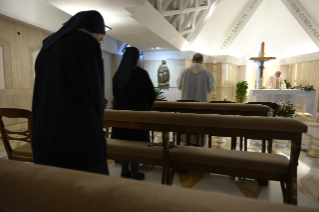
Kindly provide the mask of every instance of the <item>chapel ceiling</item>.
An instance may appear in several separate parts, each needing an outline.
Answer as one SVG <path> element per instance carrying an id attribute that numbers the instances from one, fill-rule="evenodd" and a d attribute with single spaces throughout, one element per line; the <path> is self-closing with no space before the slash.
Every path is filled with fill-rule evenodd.
<path id="1" fill-rule="evenodd" d="M 84 0 L 44 0 L 56 7 L 72 15 L 81 10 L 99 10 L 104 17 L 106 25 L 110 26 L 112 30 L 108 34 L 128 44 L 136 46 L 145 52 L 156 51 L 195 51 L 210 55 L 228 55 L 243 60 L 247 60 L 258 55 L 261 42 L 266 42 L 266 56 L 275 56 L 280 61 L 293 56 L 319 52 L 319 15 L 317 11 L 319 7 L 319 0 L 120 0 L 96 0 L 92 1 Z M 318 36 L 318 40 L 314 40 L 314 36 Z"/>
<path id="2" fill-rule="evenodd" d="M 190 40 L 191 36 L 197 27 L 199 27 L 204 20 L 208 13 L 211 6 L 217 0 L 148 0 L 156 9 L 186 40 Z"/>

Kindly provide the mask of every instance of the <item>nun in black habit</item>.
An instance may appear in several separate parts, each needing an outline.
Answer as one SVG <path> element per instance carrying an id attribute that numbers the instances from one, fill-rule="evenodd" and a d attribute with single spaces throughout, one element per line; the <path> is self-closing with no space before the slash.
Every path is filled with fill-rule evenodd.
<path id="1" fill-rule="evenodd" d="M 145 111 L 149 111 L 153 104 L 156 98 L 153 84 L 147 72 L 143 69 L 139 67 L 139 50 L 134 47 L 127 47 L 119 67 L 113 78 L 113 86 L 114 106 L 114 110 L 124 110 Z M 112 138 L 136 141 L 150 142 L 150 138 L 149 131 L 145 130 L 126 129 L 118 128 L 112 128 Z M 121 176 L 127 178 L 131 178 L 141 180 L 145 178 L 144 174 L 138 172 L 138 164 L 134 163 L 131 163 L 131 173 L 129 170 L 129 163 L 126 162 L 122 162 L 122 172 Z"/>
<path id="2" fill-rule="evenodd" d="M 78 13 L 74 16 L 58 31 L 47 38 L 43 42 L 43 46 L 37 58 L 35 68 L 36 75 L 34 88 L 32 112 L 33 127 L 32 144 L 34 159 L 33 163 L 104 174 L 108 174 L 105 133 L 103 131 L 104 101 L 104 77 L 101 50 L 99 41 L 103 40 L 105 33 L 105 26 L 103 18 L 99 12 L 95 11 L 86 11 Z"/>

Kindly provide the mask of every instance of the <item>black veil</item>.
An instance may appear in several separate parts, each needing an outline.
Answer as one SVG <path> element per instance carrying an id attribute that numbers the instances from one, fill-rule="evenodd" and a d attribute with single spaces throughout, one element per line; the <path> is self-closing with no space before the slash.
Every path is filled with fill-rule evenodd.
<path id="1" fill-rule="evenodd" d="M 78 13 L 72 17 L 66 22 L 64 26 L 59 29 L 58 31 L 47 38 L 43 41 L 43 50 L 46 50 L 51 46 L 57 41 L 67 34 L 71 32 L 80 28 L 83 28 L 93 33 L 97 33 L 104 34 L 106 33 L 104 20 L 102 16 L 99 12 L 93 10 L 91 11 L 83 11 Z"/>
<path id="2" fill-rule="evenodd" d="M 138 49 L 135 47 L 128 47 L 126 49 L 122 59 L 119 67 L 113 78 L 113 83 L 121 90 L 123 89 L 132 76 L 132 71 L 137 69 L 137 63 L 140 54 Z"/>

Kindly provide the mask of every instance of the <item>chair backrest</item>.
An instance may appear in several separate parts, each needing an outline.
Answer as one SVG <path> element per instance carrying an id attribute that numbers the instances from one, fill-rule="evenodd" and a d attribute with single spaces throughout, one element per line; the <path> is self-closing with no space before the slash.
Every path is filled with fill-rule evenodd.
<path id="1" fill-rule="evenodd" d="M 268 116 L 268 112 L 270 111 L 270 107 L 263 105 L 253 105 L 241 104 L 221 103 L 217 103 L 211 104 L 204 102 L 169 102 L 155 101 L 150 111 L 168 112 L 185 113 L 209 114 L 232 115 L 256 116 Z"/>
<path id="2" fill-rule="evenodd" d="M 209 102 L 207 103 L 235 103 L 237 102 L 225 101 L 211 101 Z"/>
<path id="3" fill-rule="evenodd" d="M 114 100 L 115 102 L 114 97 L 111 102 L 112 106 L 113 109 L 114 107 Z"/>
<path id="4" fill-rule="evenodd" d="M 198 102 L 200 101 L 192 100 L 177 100 L 177 102 Z"/>
<path id="5" fill-rule="evenodd" d="M 11 108 L 0 108 L 0 131 L 2 139 L 9 159 L 13 158 L 12 157 L 11 152 L 12 154 L 12 148 L 9 141 L 11 140 L 29 142 L 27 143 L 32 143 L 32 112 L 28 110 Z M 6 129 L 4 125 L 3 118 L 2 120 L 3 117 L 12 118 L 24 118 L 28 119 L 28 130 L 24 131 L 16 132 L 11 131 Z M 12 137 L 12 135 L 19 135 L 19 137 Z"/>
<path id="6" fill-rule="evenodd" d="M 274 110 L 273 115 L 274 118 L 276 115 L 276 113 L 279 107 L 277 103 L 267 102 L 249 102 L 245 104 L 258 104 L 265 105 L 269 107 Z"/>

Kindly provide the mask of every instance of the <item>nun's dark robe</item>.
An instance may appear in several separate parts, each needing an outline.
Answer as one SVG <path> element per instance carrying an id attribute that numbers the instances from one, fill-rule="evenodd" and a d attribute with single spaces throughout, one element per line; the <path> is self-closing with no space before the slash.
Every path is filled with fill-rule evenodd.
<path id="1" fill-rule="evenodd" d="M 85 32 L 75 31 L 66 35 L 45 51 L 41 50 L 37 58 L 35 67 L 36 75 L 34 90 L 33 101 L 32 125 L 33 131 L 32 145 L 35 163 L 79 170 L 94 170 L 94 167 L 106 166 L 106 141 L 103 129 L 104 103 L 104 77 L 102 59 L 100 45 L 95 38 Z"/>
<path id="2" fill-rule="evenodd" d="M 123 89 L 121 90 L 113 83 L 114 106 L 114 110 L 124 110 L 145 111 L 149 111 L 153 104 L 156 98 L 153 84 L 147 72 L 139 67 L 137 69 L 132 71 L 132 76 Z M 138 141 L 150 142 L 150 138 L 149 131 L 145 130 L 141 130 L 118 128 L 112 128 L 112 133 L 111 137 L 116 139 L 120 139 Z"/>

